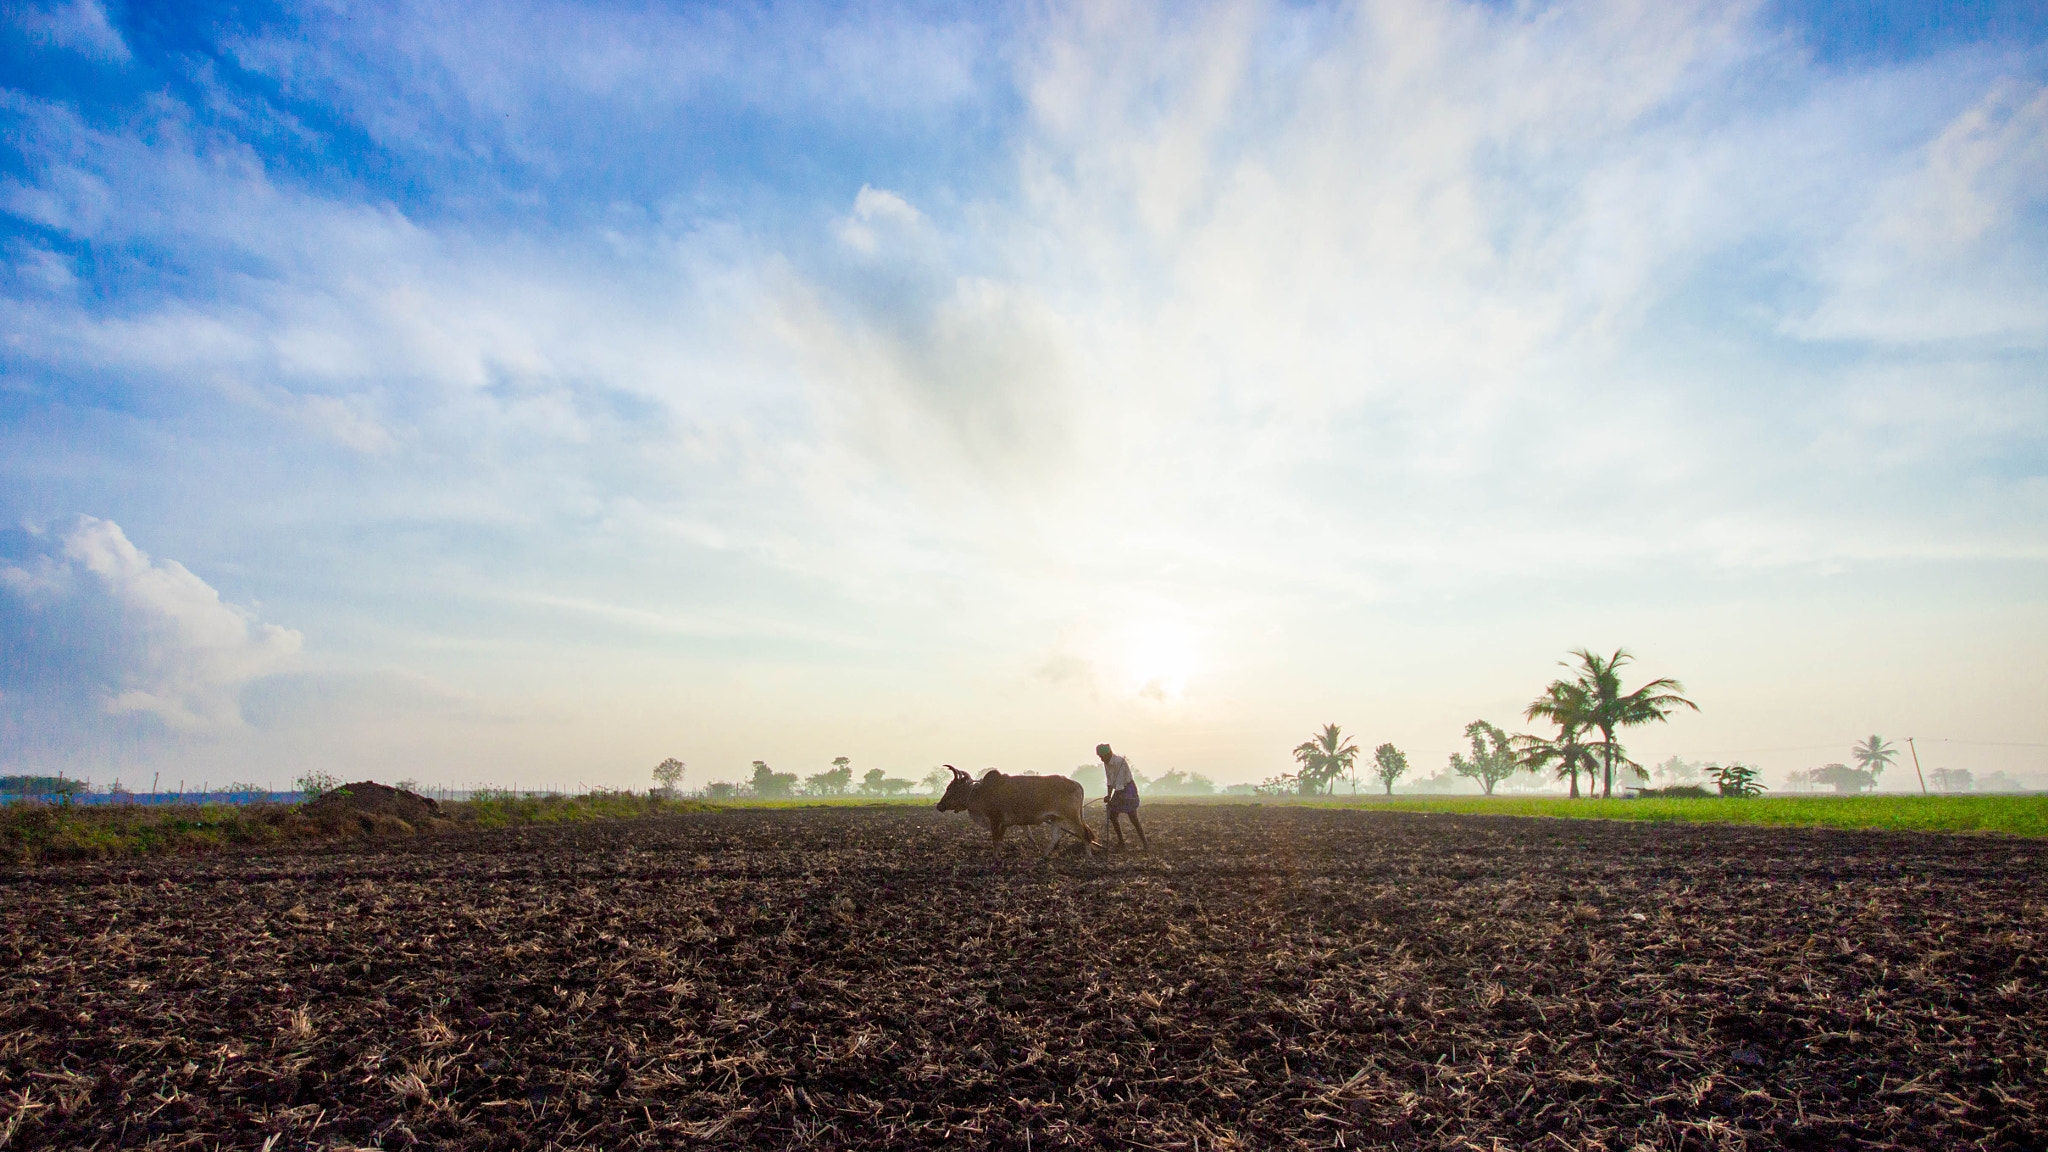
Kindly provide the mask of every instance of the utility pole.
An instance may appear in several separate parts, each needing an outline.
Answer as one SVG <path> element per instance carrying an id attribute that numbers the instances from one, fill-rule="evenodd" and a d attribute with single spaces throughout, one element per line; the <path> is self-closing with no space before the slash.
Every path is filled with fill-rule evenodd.
<path id="1" fill-rule="evenodd" d="M 1917 749 L 1914 743 L 1914 738 L 1909 737 L 1908 741 L 1916 769 L 1916 774 L 1919 778 L 1923 794 L 1927 794 L 1926 784 L 1917 755 Z"/>

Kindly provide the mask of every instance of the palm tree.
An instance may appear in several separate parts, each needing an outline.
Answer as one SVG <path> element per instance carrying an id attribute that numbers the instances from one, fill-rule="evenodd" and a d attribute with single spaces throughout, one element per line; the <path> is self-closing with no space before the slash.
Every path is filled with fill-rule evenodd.
<path id="1" fill-rule="evenodd" d="M 1873 733 L 1867 740 L 1852 747 L 1852 755 L 1862 769 L 1869 772 L 1873 779 L 1889 766 L 1896 756 L 1896 748 L 1890 745 L 1880 737 Z"/>
<path id="2" fill-rule="evenodd" d="M 1293 749 L 1293 757 L 1303 764 L 1297 778 L 1301 795 L 1312 795 L 1325 786 L 1333 789 L 1335 780 L 1352 771 L 1360 750 L 1347 738 L 1342 737 L 1340 726 L 1333 723 L 1328 725 L 1311 740 Z"/>
<path id="3" fill-rule="evenodd" d="M 1614 767 L 1625 762 L 1614 739 L 1615 729 L 1666 720 L 1670 712 L 1680 705 L 1698 711 L 1697 705 L 1680 695 L 1684 685 L 1671 678 L 1659 678 L 1625 694 L 1621 688 L 1620 667 L 1633 658 L 1621 648 L 1605 659 L 1585 648 L 1572 653 L 1579 661 L 1578 685 L 1585 691 L 1585 721 L 1602 732 L 1603 797 L 1611 796 Z"/>
<path id="4" fill-rule="evenodd" d="M 1578 798 L 1578 774 L 1582 769 L 1591 777 L 1595 754 L 1592 748 L 1565 736 L 1553 740 L 1527 734 L 1515 736 L 1518 765 L 1537 774 L 1554 767 L 1556 779 L 1570 779 L 1571 797 Z"/>
<path id="5" fill-rule="evenodd" d="M 1525 719 L 1547 719 L 1559 727 L 1558 737 L 1550 740 L 1521 735 L 1523 765 L 1535 773 L 1554 764 L 1559 778 L 1570 778 L 1570 797 L 1579 798 L 1578 774 L 1582 767 L 1591 775 L 1591 750 L 1579 742 L 1578 736 L 1589 724 L 1588 700 L 1583 685 L 1559 679 L 1525 709 Z"/>

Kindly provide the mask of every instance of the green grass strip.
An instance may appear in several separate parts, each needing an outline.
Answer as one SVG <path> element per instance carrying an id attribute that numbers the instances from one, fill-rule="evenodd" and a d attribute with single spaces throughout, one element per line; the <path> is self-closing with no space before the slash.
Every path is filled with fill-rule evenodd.
<path id="1" fill-rule="evenodd" d="M 1718 798 L 1694 799 L 1582 799 L 1527 797 L 1393 798 L 1342 797 L 1320 803 L 1399 811 L 1518 816 L 1871 829 L 1891 829 L 1946 832 L 1992 832 L 2027 837 L 2048 837 L 2048 795 L 1934 796 L 1882 796 Z"/>

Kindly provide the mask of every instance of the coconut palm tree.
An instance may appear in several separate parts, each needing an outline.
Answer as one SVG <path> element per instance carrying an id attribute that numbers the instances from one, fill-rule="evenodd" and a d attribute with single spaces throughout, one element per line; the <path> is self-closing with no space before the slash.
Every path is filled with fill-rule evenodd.
<path id="1" fill-rule="evenodd" d="M 1517 761 L 1523 768 L 1539 774 L 1547 769 L 1554 769 L 1556 779 L 1569 779 L 1572 798 L 1578 798 L 1578 773 L 1583 770 L 1591 781 L 1596 754 L 1593 747 L 1577 743 L 1574 739 L 1563 736 L 1553 740 L 1525 734 L 1515 737 Z"/>
<path id="2" fill-rule="evenodd" d="M 1591 750 L 1577 739 L 1589 724 L 1588 697 L 1582 685 L 1559 679 L 1525 709 L 1525 719 L 1547 719 L 1558 726 L 1559 734 L 1554 740 L 1525 735 L 1519 737 L 1523 765 L 1535 773 L 1554 765 L 1558 778 L 1570 778 L 1570 797 L 1579 798 L 1578 774 L 1582 768 L 1591 775 Z"/>
<path id="3" fill-rule="evenodd" d="M 1303 743 L 1293 750 L 1293 756 L 1303 765 L 1297 777 L 1301 795 L 1312 795 L 1326 787 L 1333 789 L 1336 780 L 1352 771 L 1360 751 L 1349 739 L 1342 736 L 1340 727 L 1332 722 L 1311 740 Z"/>
<path id="4" fill-rule="evenodd" d="M 1584 690 L 1584 721 L 1602 733 L 1603 798 L 1611 795 L 1615 766 L 1627 765 L 1614 738 L 1615 729 L 1667 720 L 1669 712 L 1681 706 L 1698 711 L 1697 705 L 1682 696 L 1683 685 L 1674 679 L 1662 678 L 1647 683 L 1632 692 L 1622 692 L 1620 668 L 1633 658 L 1623 649 L 1617 649 L 1611 656 L 1602 657 L 1585 648 L 1572 653 L 1579 661 L 1577 684 Z"/>
<path id="5" fill-rule="evenodd" d="M 1880 737 L 1873 733 L 1867 740 L 1852 747 L 1852 755 L 1862 769 L 1870 773 L 1873 779 L 1889 766 L 1896 757 L 1896 748 L 1890 745 Z"/>

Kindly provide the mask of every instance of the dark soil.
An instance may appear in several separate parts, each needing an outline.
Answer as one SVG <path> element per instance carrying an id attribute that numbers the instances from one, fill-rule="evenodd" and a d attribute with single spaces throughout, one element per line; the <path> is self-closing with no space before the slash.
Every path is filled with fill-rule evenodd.
<path id="1" fill-rule="evenodd" d="M 300 806 L 298 814 L 314 824 L 335 834 L 390 835 L 408 835 L 417 831 L 446 830 L 454 823 L 444 818 L 437 801 L 410 792 L 370 781 L 363 781 L 342 786 Z"/>
<path id="2" fill-rule="evenodd" d="M 1239 807 L 1148 808 L 1154 853 L 1029 867 L 1020 848 L 993 869 L 984 833 L 925 809 L 745 810 L 138 863 L 57 866 L 0 873 L 0 1145 L 123 1147 L 923 1147 L 1791 1149 L 2048 1148 L 2048 995 L 2040 952 L 2048 916 L 2048 845 L 2008 839 Z"/>

